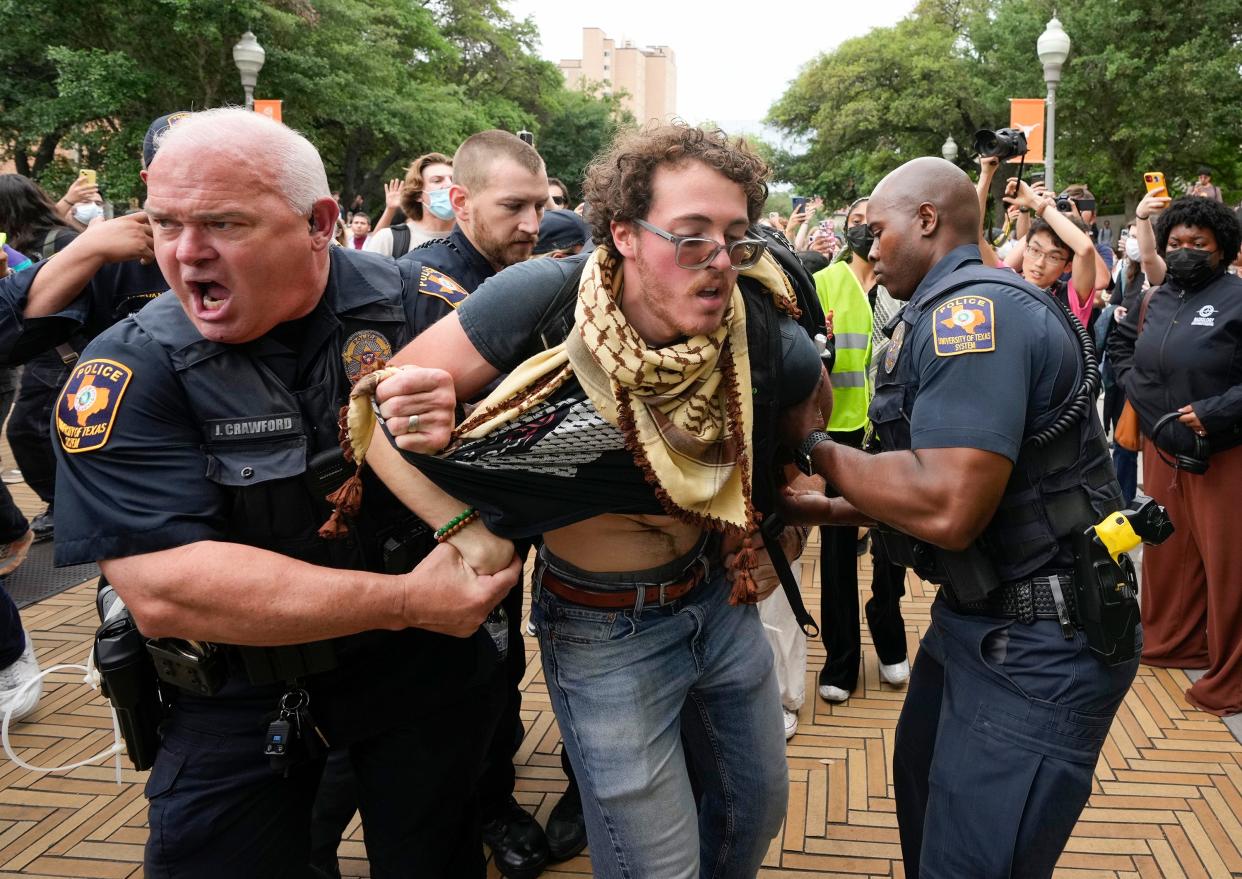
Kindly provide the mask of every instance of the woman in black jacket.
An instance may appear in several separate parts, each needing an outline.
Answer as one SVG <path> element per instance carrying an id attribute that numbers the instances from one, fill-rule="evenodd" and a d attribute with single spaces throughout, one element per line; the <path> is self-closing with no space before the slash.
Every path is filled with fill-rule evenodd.
<path id="1" fill-rule="evenodd" d="M 1217 715 L 1242 712 L 1242 531 L 1238 527 L 1237 504 L 1242 492 L 1242 279 L 1225 272 L 1242 245 L 1242 226 L 1228 207 L 1207 198 L 1186 197 L 1175 200 L 1160 218 L 1156 232 L 1157 246 L 1167 265 L 1166 283 L 1145 295 L 1145 317 L 1141 330 L 1137 326 L 1143 306 L 1131 309 L 1109 338 L 1109 354 L 1126 397 L 1137 410 L 1143 435 L 1144 491 L 1166 506 L 1177 530 L 1164 545 L 1144 549 L 1142 603 L 1145 642 L 1142 661 L 1154 666 L 1209 669 L 1186 693 L 1187 702 Z"/>

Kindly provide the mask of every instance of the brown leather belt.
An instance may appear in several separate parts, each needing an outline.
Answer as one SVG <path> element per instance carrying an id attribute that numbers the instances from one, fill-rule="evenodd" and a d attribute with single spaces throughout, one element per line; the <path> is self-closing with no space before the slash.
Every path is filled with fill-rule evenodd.
<path id="1" fill-rule="evenodd" d="M 567 583 L 544 566 L 540 579 L 540 586 L 563 600 L 588 607 L 604 609 L 628 609 L 635 606 L 639 589 L 635 588 L 605 591 L 588 589 Z M 643 601 L 644 605 L 662 606 L 685 596 L 705 578 L 708 565 L 701 557 L 682 578 L 668 583 L 643 587 L 644 594 Z"/>

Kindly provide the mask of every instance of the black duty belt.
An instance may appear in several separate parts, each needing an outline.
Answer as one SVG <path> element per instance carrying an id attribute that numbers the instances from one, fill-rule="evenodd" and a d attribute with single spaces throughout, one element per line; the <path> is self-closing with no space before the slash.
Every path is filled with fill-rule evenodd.
<path id="1" fill-rule="evenodd" d="M 1015 619 L 1028 624 L 1038 620 L 1058 620 L 1064 627 L 1081 625 L 1077 613 L 1075 586 L 1073 573 L 1067 572 L 1040 576 L 1004 585 L 988 594 L 984 600 L 969 602 L 950 601 L 956 611 L 963 613 Z"/>

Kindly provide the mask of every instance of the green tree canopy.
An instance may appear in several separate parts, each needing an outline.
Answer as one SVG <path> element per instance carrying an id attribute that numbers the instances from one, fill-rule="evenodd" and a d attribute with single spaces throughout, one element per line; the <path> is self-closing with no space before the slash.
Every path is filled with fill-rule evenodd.
<path id="1" fill-rule="evenodd" d="M 534 130 L 556 155 L 548 157 L 550 172 L 573 178 L 598 147 L 614 116 L 615 102 L 568 92 L 557 68 L 534 53 L 537 33 L 532 22 L 515 20 L 500 0 L 235 0 L 167 0 L 137 4 L 111 0 L 24 4 L 0 0 L 0 27 L 7 36 L 0 49 L 5 78 L 0 83 L 0 159 L 13 159 L 19 172 L 36 178 L 54 193 L 63 190 L 79 166 L 97 168 L 103 191 L 115 202 L 140 195 L 140 145 L 150 120 L 167 112 L 241 103 L 243 95 L 231 50 L 243 31 L 253 29 L 267 53 L 256 96 L 282 98 L 285 122 L 305 133 L 319 147 L 332 181 L 347 202 L 360 192 L 377 206 L 383 180 L 403 175 L 406 164 L 424 151 L 452 152 L 467 135 L 491 127 Z M 590 128 L 573 124 L 578 115 L 593 120 Z"/>
<path id="2" fill-rule="evenodd" d="M 915 155 L 937 155 L 949 134 L 959 144 L 959 166 L 973 167 L 969 149 L 975 130 L 1008 125 L 1008 98 L 1045 96 L 1043 72 L 1035 50 L 1037 38 L 1055 11 L 1073 43 L 1057 98 L 1057 183 L 1086 182 L 1108 210 L 1130 209 L 1142 194 L 1141 171 L 1162 169 L 1170 179 L 1191 180 L 1200 164 L 1212 167 L 1218 184 L 1237 199 L 1242 178 L 1238 160 L 1242 121 L 1242 6 L 1232 0 L 1211 0 L 1175 8 L 1150 0 L 1087 0 L 1054 6 L 1053 0 L 924 0 L 911 15 L 892 27 L 877 29 L 811 61 L 770 110 L 768 122 L 808 147 L 778 156 L 779 175 L 803 189 L 840 201 L 870 190 L 886 172 Z"/>

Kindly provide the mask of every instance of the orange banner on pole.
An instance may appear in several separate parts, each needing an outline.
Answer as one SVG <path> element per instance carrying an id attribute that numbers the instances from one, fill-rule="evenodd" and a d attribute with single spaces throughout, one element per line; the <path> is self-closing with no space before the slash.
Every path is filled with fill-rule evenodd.
<path id="1" fill-rule="evenodd" d="M 278 99 L 256 99 L 254 102 L 254 111 L 268 116 L 278 122 L 282 121 L 282 100 Z"/>
<path id="2" fill-rule="evenodd" d="M 1027 137 L 1028 151 L 1025 157 L 1026 164 L 1040 163 L 1044 162 L 1045 140 L 1045 99 L 1010 99 L 1011 109 L 1010 127 L 1022 130 Z M 1019 163 L 1020 157 L 1011 158 L 1009 163 Z"/>

